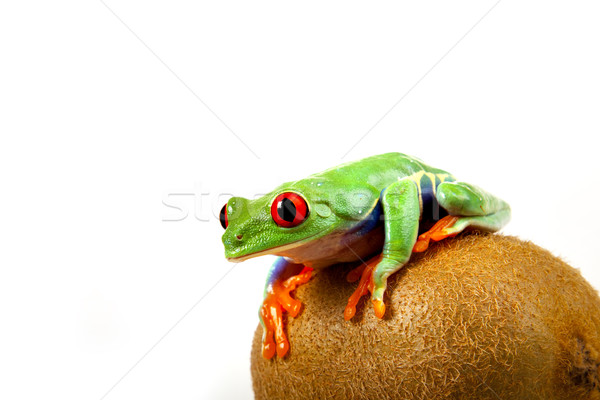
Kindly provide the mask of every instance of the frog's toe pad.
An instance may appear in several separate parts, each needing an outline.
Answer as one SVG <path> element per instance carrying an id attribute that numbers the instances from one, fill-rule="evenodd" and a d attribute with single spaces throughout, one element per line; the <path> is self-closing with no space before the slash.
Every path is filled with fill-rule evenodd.
<path id="1" fill-rule="evenodd" d="M 428 237 L 426 238 L 419 238 L 415 244 L 413 248 L 413 252 L 423 252 L 427 250 L 429 246 L 430 240 Z"/>
<path id="2" fill-rule="evenodd" d="M 373 299 L 372 302 L 374 309 L 375 314 L 377 318 L 382 319 L 385 313 L 385 308 L 386 310 L 385 303 L 381 300 L 377 299 Z"/>

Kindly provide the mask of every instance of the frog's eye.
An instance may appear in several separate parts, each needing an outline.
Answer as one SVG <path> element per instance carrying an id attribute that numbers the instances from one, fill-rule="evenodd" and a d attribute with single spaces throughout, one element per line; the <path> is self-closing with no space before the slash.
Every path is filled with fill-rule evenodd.
<path id="1" fill-rule="evenodd" d="M 227 208 L 227 204 L 225 204 L 222 208 L 219 216 L 220 222 L 223 228 L 226 229 L 228 225 Z"/>
<path id="2" fill-rule="evenodd" d="M 271 214 L 274 221 L 277 225 L 284 227 L 293 227 L 298 225 L 308 218 L 308 206 L 305 200 L 298 194 L 291 192 L 284 192 L 275 198 L 271 207 Z"/>

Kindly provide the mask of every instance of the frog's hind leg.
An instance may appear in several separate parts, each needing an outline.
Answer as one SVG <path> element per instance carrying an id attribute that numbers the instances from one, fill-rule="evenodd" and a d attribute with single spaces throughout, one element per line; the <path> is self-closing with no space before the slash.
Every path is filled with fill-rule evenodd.
<path id="1" fill-rule="evenodd" d="M 456 216 L 449 215 L 439 220 L 431 229 L 426 232 L 420 235 L 419 236 L 413 248 L 413 252 L 424 252 L 428 247 L 431 240 L 438 241 L 448 237 L 454 236 L 458 233 L 451 233 L 447 230 L 454 226 L 459 219 L 460 218 Z"/>
<path id="2" fill-rule="evenodd" d="M 504 226 L 510 218 L 510 208 L 506 202 L 473 185 L 462 182 L 443 182 L 438 186 L 436 195 L 439 205 L 448 211 L 449 215 L 441 219 L 428 231 L 420 235 L 412 251 L 419 252 L 425 251 L 428 247 L 430 240 L 438 241 L 458 234 L 468 227 L 490 232 L 495 232 Z"/>

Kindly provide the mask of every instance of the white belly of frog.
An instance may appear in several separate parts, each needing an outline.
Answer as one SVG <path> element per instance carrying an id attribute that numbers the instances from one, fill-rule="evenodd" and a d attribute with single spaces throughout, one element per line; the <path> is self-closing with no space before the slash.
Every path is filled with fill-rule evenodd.
<path id="1" fill-rule="evenodd" d="M 313 268 L 323 268 L 337 263 L 352 262 L 359 260 L 364 260 L 375 253 L 380 252 L 383 246 L 385 238 L 383 227 L 380 226 L 364 234 L 358 235 L 346 232 L 341 232 L 327 235 L 321 238 L 293 247 L 274 253 L 276 255 L 282 256 L 297 264 L 303 264 Z"/>

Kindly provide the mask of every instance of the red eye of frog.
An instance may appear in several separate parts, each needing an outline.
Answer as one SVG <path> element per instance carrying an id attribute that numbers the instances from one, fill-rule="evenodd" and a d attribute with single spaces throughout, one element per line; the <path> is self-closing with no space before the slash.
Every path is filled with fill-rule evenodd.
<path id="1" fill-rule="evenodd" d="M 299 195 L 292 192 L 284 192 L 276 197 L 271 206 L 271 216 L 276 224 L 282 227 L 294 227 L 306 220 L 309 212 L 307 202 Z"/>
<path id="2" fill-rule="evenodd" d="M 219 219 L 223 229 L 226 229 L 228 225 L 227 208 L 227 204 L 225 204 L 222 208 L 220 212 Z"/>

